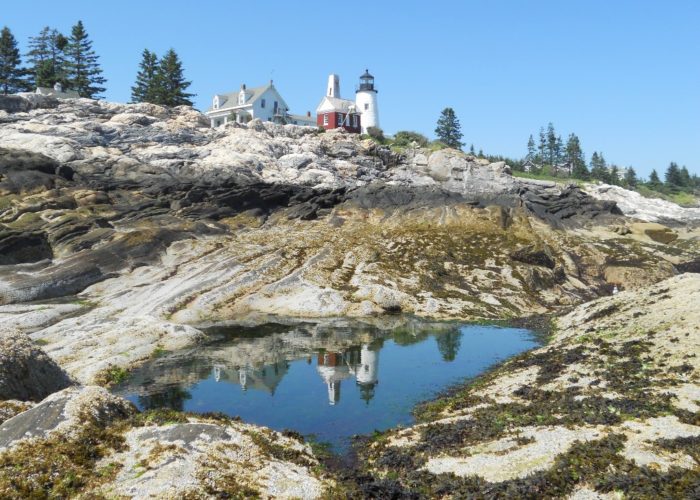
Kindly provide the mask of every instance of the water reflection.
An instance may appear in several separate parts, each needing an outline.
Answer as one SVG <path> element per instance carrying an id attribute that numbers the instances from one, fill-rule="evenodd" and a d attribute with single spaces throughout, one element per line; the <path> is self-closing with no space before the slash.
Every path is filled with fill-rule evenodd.
<path id="1" fill-rule="evenodd" d="M 411 421 L 410 410 L 416 402 L 465 377 L 474 376 L 495 362 L 537 345 L 527 330 L 422 321 L 414 318 L 394 317 L 389 324 L 336 320 L 314 323 L 277 322 L 254 327 L 235 325 L 220 325 L 206 329 L 210 342 L 194 348 L 169 354 L 150 361 L 136 370 L 127 382 L 115 390 L 144 409 L 165 407 L 196 412 L 215 411 L 241 416 L 244 420 L 280 429 L 292 428 L 303 433 L 314 433 L 336 444 L 340 438 Z"/>

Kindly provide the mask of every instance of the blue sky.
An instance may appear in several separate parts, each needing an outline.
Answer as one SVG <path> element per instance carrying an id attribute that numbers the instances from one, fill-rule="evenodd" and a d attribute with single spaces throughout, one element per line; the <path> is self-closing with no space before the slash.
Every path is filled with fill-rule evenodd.
<path id="1" fill-rule="evenodd" d="M 367 67 L 376 76 L 382 129 L 389 133 L 413 129 L 431 137 L 441 108 L 453 106 L 461 122 L 465 141 L 493 155 L 524 156 L 528 136 L 551 121 L 564 138 L 572 131 L 579 136 L 588 160 L 594 150 L 603 151 L 607 160 L 623 165 L 632 165 L 644 176 L 654 168 L 663 171 L 671 160 L 700 173 L 700 1 L 603 1 L 595 0 L 539 1 L 360 1 L 345 2 L 174 0 L 122 0 L 114 3 L 79 0 L 15 2 L 1 0 L 0 24 L 9 26 L 25 51 L 27 39 L 47 24 L 67 33 L 77 20 L 82 19 L 99 55 L 108 83 L 107 100 L 127 102 L 143 48 L 162 54 L 171 46 L 180 55 L 199 109 L 206 109 L 213 94 L 237 89 L 242 82 L 255 87 L 272 78 L 293 112 L 313 111 L 323 95 L 329 72 L 341 74 L 341 94 L 352 98 L 359 74 Z"/>

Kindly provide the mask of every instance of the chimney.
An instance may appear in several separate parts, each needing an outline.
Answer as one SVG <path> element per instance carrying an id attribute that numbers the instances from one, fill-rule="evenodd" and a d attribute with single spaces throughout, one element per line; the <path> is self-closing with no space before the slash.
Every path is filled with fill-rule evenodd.
<path id="1" fill-rule="evenodd" d="M 327 96 L 332 97 L 340 98 L 339 76 L 335 74 L 330 74 L 328 78 L 328 91 Z"/>
<path id="2" fill-rule="evenodd" d="M 241 84 L 241 90 L 244 91 L 246 90 L 246 86 L 243 82 L 243 84 Z"/>
<path id="3" fill-rule="evenodd" d="M 309 111 L 307 111 L 306 115 L 307 117 L 311 117 L 311 112 Z"/>

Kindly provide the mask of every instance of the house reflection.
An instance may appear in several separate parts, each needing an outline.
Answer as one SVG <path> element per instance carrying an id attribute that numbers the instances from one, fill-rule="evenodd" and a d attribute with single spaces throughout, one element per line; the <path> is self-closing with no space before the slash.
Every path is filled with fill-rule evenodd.
<path id="1" fill-rule="evenodd" d="M 342 380 L 354 377 L 356 383 L 359 387 L 362 399 L 368 403 L 374 396 L 374 390 L 378 382 L 378 374 L 379 352 L 381 345 L 362 344 L 362 347 L 354 347 L 342 352 L 327 352 L 319 353 L 317 359 L 317 369 L 320 376 L 327 385 L 329 404 L 334 405 L 340 401 L 340 390 Z"/>

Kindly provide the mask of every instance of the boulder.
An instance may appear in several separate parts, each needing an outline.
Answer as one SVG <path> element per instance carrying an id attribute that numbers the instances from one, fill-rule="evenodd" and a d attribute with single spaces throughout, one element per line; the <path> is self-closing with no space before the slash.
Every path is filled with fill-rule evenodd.
<path id="1" fill-rule="evenodd" d="M 41 349 L 30 341 L 26 334 L 15 331 L 0 332 L 0 400 L 7 400 L 14 399 L 22 401 L 38 401 L 50 394 L 72 385 L 72 381 L 64 371 Z"/>
<path id="2" fill-rule="evenodd" d="M 545 246 L 531 245 L 527 245 L 516 250 L 510 254 L 511 259 L 528 264 L 538 266 L 545 267 L 549 269 L 554 269 L 556 264 L 551 249 Z"/>
<path id="3" fill-rule="evenodd" d="M 35 406 L 11 418 L 0 425 L 0 450 L 9 448 L 26 439 L 37 438 L 46 438 L 58 433 L 68 436 L 75 435 L 86 423 L 89 418 L 93 424 L 104 426 L 117 419 L 128 417 L 136 412 L 135 408 L 130 402 L 113 395 L 103 388 L 94 386 L 68 388 L 49 396 Z"/>
<path id="4" fill-rule="evenodd" d="M 658 223 L 650 222 L 643 223 L 633 223 L 630 227 L 632 234 L 635 234 L 645 236 L 656 242 L 667 244 L 673 242 L 678 238 L 678 234 L 668 227 Z"/>

